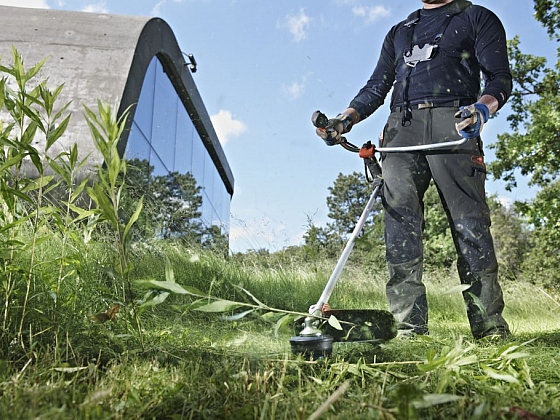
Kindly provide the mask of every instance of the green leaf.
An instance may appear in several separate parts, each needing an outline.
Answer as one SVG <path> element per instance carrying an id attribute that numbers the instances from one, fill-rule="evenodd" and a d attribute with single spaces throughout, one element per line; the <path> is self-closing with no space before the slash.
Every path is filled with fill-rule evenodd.
<path id="1" fill-rule="evenodd" d="M 90 369 L 90 367 L 86 366 L 82 367 L 66 367 L 54 368 L 55 371 L 60 372 L 69 373 L 73 373 L 85 370 Z"/>
<path id="2" fill-rule="evenodd" d="M 53 180 L 53 176 L 45 176 L 32 180 L 20 189 L 23 192 L 28 192 L 43 188 L 46 186 Z"/>
<path id="3" fill-rule="evenodd" d="M 158 305 L 162 303 L 167 299 L 170 294 L 169 292 L 163 292 L 156 294 L 153 298 L 144 302 L 139 306 L 141 307 L 150 307 Z"/>
<path id="4" fill-rule="evenodd" d="M 204 294 L 196 288 L 188 287 L 184 287 L 175 282 L 165 281 L 161 281 L 150 279 L 146 280 L 136 280 L 135 284 L 143 288 L 159 290 L 167 291 L 175 294 L 186 295 L 191 295 L 200 297 L 204 297 Z"/>
<path id="5" fill-rule="evenodd" d="M 2 109 L 4 105 L 5 89 L 6 80 L 7 79 L 4 78 L 0 79 L 0 109 Z"/>
<path id="6" fill-rule="evenodd" d="M 448 295 L 461 293 L 471 288 L 471 285 L 467 284 L 462 284 L 451 288 L 442 293 L 442 295 Z"/>
<path id="7" fill-rule="evenodd" d="M 88 184 L 89 180 L 88 178 L 84 178 L 79 185 L 75 187 L 71 197 L 70 200 L 72 203 L 79 197 L 86 186 Z"/>
<path id="8" fill-rule="evenodd" d="M 243 304 L 226 300 L 218 300 L 209 304 L 199 307 L 193 310 L 204 312 L 212 312 L 210 313 L 219 312 L 225 312 L 232 311 L 239 308 L 243 306 Z"/>
<path id="9" fill-rule="evenodd" d="M 271 311 L 265 313 L 261 315 L 261 317 L 264 321 L 272 323 L 277 323 L 285 314 L 278 312 Z M 296 318 L 301 318 L 301 316 L 297 314 Z"/>
<path id="10" fill-rule="evenodd" d="M 125 227 L 123 235 L 126 239 L 130 230 L 134 223 L 137 221 L 142 209 L 143 203 L 143 195 L 139 200 L 136 207 L 135 211 L 131 217 L 130 218 Z"/>
<path id="11" fill-rule="evenodd" d="M 235 321 L 239 320 L 243 318 L 249 314 L 255 311 L 257 309 L 251 309 L 243 312 L 232 315 L 226 316 L 223 317 L 224 320 L 231 321 Z"/>
<path id="12" fill-rule="evenodd" d="M 67 128 L 68 124 L 70 120 L 70 115 L 68 115 L 59 125 L 47 134 L 46 145 L 46 150 L 49 150 L 54 143 L 64 134 Z"/>
<path id="13" fill-rule="evenodd" d="M 165 274 L 166 281 L 170 282 L 175 283 L 174 273 L 173 268 L 171 262 L 168 257 L 166 257 Z"/>
<path id="14" fill-rule="evenodd" d="M 276 322 L 274 330 L 274 336 L 278 336 L 280 330 L 286 323 L 295 321 L 293 319 L 300 316 L 298 316 L 290 314 L 286 314 Z"/>
<path id="15" fill-rule="evenodd" d="M 464 399 L 464 397 L 456 395 L 450 394 L 426 394 L 428 395 L 423 395 L 421 400 L 415 400 L 412 402 L 415 408 L 428 408 L 436 405 L 460 401 Z"/>
<path id="16" fill-rule="evenodd" d="M 484 373 L 489 377 L 496 380 L 515 384 L 520 384 L 520 382 L 517 378 L 510 374 L 506 374 L 495 371 L 493 369 L 485 368 L 487 369 L 483 369 Z"/>
<path id="17" fill-rule="evenodd" d="M 342 331 L 343 329 L 340 323 L 337 318 L 333 315 L 331 315 L 328 320 L 328 324 L 332 326 L 334 328 Z"/>
<path id="18" fill-rule="evenodd" d="M 25 75 L 26 79 L 29 80 L 33 78 L 40 70 L 48 59 L 48 57 L 46 57 L 34 66 L 32 69 L 28 70 L 26 74 Z"/>
<path id="19" fill-rule="evenodd" d="M 23 160 L 24 156 L 23 154 L 18 154 L 5 161 L 5 163 L 4 164 L 0 166 L 0 173 L 15 166 L 16 166 Z"/>
<path id="20" fill-rule="evenodd" d="M 250 296 L 257 305 L 263 307 L 267 307 L 267 305 L 266 305 L 260 301 L 252 294 L 248 291 L 240 286 L 236 286 L 236 288 L 237 288 L 245 293 Z"/>

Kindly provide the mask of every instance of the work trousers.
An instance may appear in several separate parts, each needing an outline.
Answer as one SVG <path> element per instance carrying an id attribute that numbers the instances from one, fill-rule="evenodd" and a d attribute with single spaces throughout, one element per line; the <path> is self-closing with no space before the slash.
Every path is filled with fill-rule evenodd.
<path id="1" fill-rule="evenodd" d="M 423 264 L 423 249 L 422 232 L 424 217 L 423 196 L 433 178 L 448 218 L 453 239 L 458 254 L 457 267 L 461 283 L 470 286 L 463 294 L 472 333 L 476 339 L 493 334 L 507 335 L 509 331 L 507 323 L 502 316 L 504 305 L 502 290 L 498 282 L 498 267 L 490 230 L 490 215 L 485 196 L 485 180 L 486 172 L 480 139 L 471 139 L 462 145 L 451 148 L 420 152 L 386 153 L 382 156 L 383 188 L 382 194 L 385 211 L 385 229 L 386 255 L 390 277 L 386 289 L 389 308 L 397 320 L 420 334 L 428 334 L 428 306 L 425 286 L 422 280 Z M 403 127 L 400 112 L 392 112 L 384 129 L 382 146 L 389 147 L 429 144 L 460 140 L 455 127 L 457 120 L 454 116 L 457 109 L 451 107 L 413 110 L 411 120 Z"/>

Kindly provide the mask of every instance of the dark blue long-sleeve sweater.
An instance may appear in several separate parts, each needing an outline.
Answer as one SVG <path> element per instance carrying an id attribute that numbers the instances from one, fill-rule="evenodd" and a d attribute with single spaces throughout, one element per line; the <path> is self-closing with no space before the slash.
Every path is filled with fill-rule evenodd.
<path id="1" fill-rule="evenodd" d="M 497 98 L 500 109 L 511 95 L 512 81 L 507 52 L 506 37 L 503 25 L 495 14 L 482 6 L 471 5 L 460 13 L 452 17 L 438 46 L 438 52 L 432 60 L 418 63 L 411 71 L 408 86 L 408 99 L 410 104 L 427 102 L 440 103 L 448 103 L 457 100 L 475 102 L 481 95 L 487 94 Z M 374 72 L 366 84 L 351 102 L 350 107 L 356 109 L 363 120 L 383 104 L 392 87 L 391 108 L 403 105 L 403 88 L 410 68 L 404 62 L 403 53 L 410 45 L 409 29 L 404 26 L 406 20 L 394 25 L 385 38 L 380 56 Z M 447 5 L 433 9 L 420 9 L 420 18 L 413 31 L 413 43 L 421 47 L 434 42 L 435 35 L 441 30 L 447 13 L 461 0 L 457 0 Z"/>

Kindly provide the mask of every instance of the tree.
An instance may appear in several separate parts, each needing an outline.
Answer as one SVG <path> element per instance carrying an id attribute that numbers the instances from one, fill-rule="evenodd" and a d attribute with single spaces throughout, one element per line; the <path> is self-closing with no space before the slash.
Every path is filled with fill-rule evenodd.
<path id="1" fill-rule="evenodd" d="M 353 231 L 373 191 L 372 183 L 367 182 L 364 175 L 356 171 L 349 175 L 344 175 L 340 173 L 335 181 L 333 186 L 328 188 L 330 194 L 327 198 L 327 205 L 329 209 L 328 217 L 334 220 L 334 227 L 341 235 L 348 235 Z M 374 207 L 366 222 L 364 230 L 368 230 L 373 224 L 373 218 L 380 212 L 382 207 L 379 200 Z"/>
<path id="2" fill-rule="evenodd" d="M 327 205 L 329 210 L 328 217 L 332 219 L 333 223 L 327 223 L 327 227 L 317 227 L 308 219 L 308 228 L 304 236 L 305 243 L 304 250 L 312 257 L 326 256 L 331 257 L 339 256 L 345 242 L 354 229 L 373 192 L 373 184 L 368 182 L 363 174 L 356 172 L 348 175 L 338 174 L 333 186 L 328 188 L 330 194 L 327 198 Z M 368 216 L 360 237 L 356 242 L 356 248 L 363 251 L 376 250 L 375 258 L 380 254 L 380 250 L 383 246 L 383 224 L 380 215 L 382 208 L 380 200 L 375 203 L 372 212 Z"/>
<path id="3" fill-rule="evenodd" d="M 123 217 L 130 217 L 137 201 L 144 196 L 144 203 L 143 210 L 138 221 L 142 235 L 146 237 L 158 236 L 165 239 L 186 239 L 195 243 L 201 244 L 205 247 L 210 247 L 213 241 L 222 248 L 226 239 L 216 227 L 205 228 L 201 220 L 201 208 L 203 199 L 201 193 L 201 187 L 197 185 L 196 181 L 193 175 L 189 173 L 183 174 L 176 172 L 155 176 L 153 174 L 154 167 L 149 165 L 148 160 L 133 159 L 128 162 L 128 169 L 126 175 L 126 188 L 123 199 Z"/>
<path id="4" fill-rule="evenodd" d="M 183 174 L 175 171 L 164 175 L 154 177 L 153 182 L 153 187 L 154 195 L 160 204 L 159 212 L 157 216 L 161 236 L 166 239 L 173 238 L 193 238 L 197 243 L 201 241 L 204 229 L 200 218 L 202 214 L 200 211 L 202 204 L 201 186 L 197 186 L 196 181 L 193 175 L 189 173 Z"/>
<path id="5" fill-rule="evenodd" d="M 556 0 L 535 0 L 535 16 L 538 21 L 542 22 L 546 29 L 548 33 L 551 37 L 557 36 L 558 29 L 560 28 L 560 1 Z M 556 39 L 558 42 L 559 38 L 557 37 Z"/>
<path id="6" fill-rule="evenodd" d="M 546 58 L 522 53 L 519 40 L 516 36 L 509 44 L 510 59 L 514 81 L 514 89 L 510 101 L 513 112 L 507 117 L 513 132 L 499 135 L 496 144 L 489 146 L 495 149 L 497 160 L 490 164 L 489 168 L 494 177 L 506 181 L 506 188 L 510 190 L 516 187 L 516 174 L 520 173 L 529 177 L 529 185 L 539 188 L 539 192 L 533 200 L 523 203 L 516 203 L 516 208 L 533 228 L 533 233 L 531 259 L 538 258 L 540 268 L 549 267 L 554 274 L 556 262 L 550 259 L 544 261 L 543 258 L 553 249 L 560 248 L 560 226 L 557 222 L 560 218 L 560 206 L 558 202 L 560 167 L 560 62 L 558 58 L 555 67 L 547 67 Z M 560 28 L 559 0 L 535 0 L 535 16 L 545 27 L 550 36 L 559 41 L 558 35 Z"/>
<path id="7" fill-rule="evenodd" d="M 507 277 L 513 279 L 523 270 L 523 264 L 527 253 L 530 247 L 531 233 L 525 224 L 517 208 L 513 205 L 507 205 L 501 202 L 497 196 L 493 194 L 487 200 L 490 210 L 492 222 L 491 229 L 493 237 L 496 256 L 500 266 L 500 272 Z"/>

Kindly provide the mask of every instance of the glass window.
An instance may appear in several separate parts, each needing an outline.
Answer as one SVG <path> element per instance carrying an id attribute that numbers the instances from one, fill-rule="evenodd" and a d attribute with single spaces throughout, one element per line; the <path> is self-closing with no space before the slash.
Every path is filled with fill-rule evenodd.
<path id="1" fill-rule="evenodd" d="M 149 161 L 150 165 L 154 167 L 153 174 L 155 176 L 166 176 L 169 174 L 169 170 L 157 154 L 154 149 L 151 149 L 150 157 Z"/>
<path id="2" fill-rule="evenodd" d="M 158 61 L 155 83 L 154 106 L 154 117 L 152 129 L 152 147 L 156 150 L 158 155 L 169 170 L 174 170 L 177 120 L 178 97 L 174 88 L 159 62 Z"/>
<path id="3" fill-rule="evenodd" d="M 182 104 L 179 104 L 180 108 L 177 117 L 177 132 L 176 143 L 175 162 L 174 169 L 180 173 L 184 174 L 193 172 L 192 171 L 193 145 L 194 133 L 195 128 L 186 111 L 182 109 Z"/>
<path id="4" fill-rule="evenodd" d="M 156 60 L 152 60 L 147 70 L 142 86 L 136 109 L 134 115 L 134 121 L 146 138 L 151 139 L 152 131 L 153 112 L 156 65 Z"/>
<path id="5" fill-rule="evenodd" d="M 192 170 L 192 174 L 195 178 L 198 184 L 202 186 L 206 185 L 205 184 L 204 175 L 204 167 L 206 159 L 206 154 L 207 152 L 198 134 L 199 133 L 195 133 L 193 141 L 193 147 Z"/>
<path id="6" fill-rule="evenodd" d="M 203 193 L 202 214 L 201 219 L 204 224 L 205 228 L 211 227 L 214 214 L 214 210 L 206 189 L 203 189 Z"/>
<path id="7" fill-rule="evenodd" d="M 151 148 L 148 140 L 142 133 L 136 122 L 137 121 L 133 121 L 129 135 L 127 144 L 125 152 L 125 157 L 129 160 L 137 159 L 144 160 L 142 159 L 149 160 L 150 152 Z"/>
<path id="8" fill-rule="evenodd" d="M 220 227 L 221 233 L 227 236 L 229 231 L 230 205 L 231 198 L 210 156 L 168 77 L 158 59 L 154 58 L 149 66 L 134 116 L 125 152 L 126 159 L 132 160 L 141 173 L 147 172 L 143 177 L 136 172 L 127 179 L 137 187 L 129 191 L 145 196 L 146 210 L 146 226 L 142 229 L 145 234 L 160 237 L 179 237 L 183 235 L 197 237 L 197 231 L 203 237 L 199 221 L 207 228 L 213 225 Z M 129 201 L 137 198 L 131 196 Z"/>

